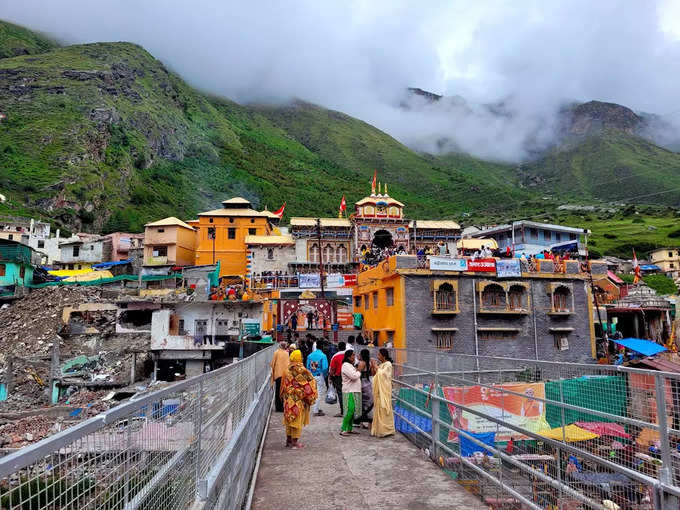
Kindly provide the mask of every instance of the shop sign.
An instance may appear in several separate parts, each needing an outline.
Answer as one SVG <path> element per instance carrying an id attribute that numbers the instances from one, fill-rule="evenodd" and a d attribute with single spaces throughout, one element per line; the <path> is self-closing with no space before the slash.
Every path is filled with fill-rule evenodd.
<path id="1" fill-rule="evenodd" d="M 522 276 L 521 267 L 521 263 L 519 259 L 510 259 L 506 260 L 500 260 L 496 262 L 496 272 L 498 278 L 513 278 Z"/>
<path id="2" fill-rule="evenodd" d="M 319 288 L 321 284 L 320 277 L 320 273 L 310 273 L 306 274 L 298 274 L 298 280 L 300 288 Z"/>
<path id="3" fill-rule="evenodd" d="M 457 271 L 468 271 L 468 259 L 457 259 L 453 258 L 443 257 L 430 256 L 429 258 L 430 270 Z"/>
<path id="4" fill-rule="evenodd" d="M 492 258 L 488 259 L 478 259 L 474 260 L 470 259 L 468 262 L 468 271 L 479 272 L 492 272 L 496 271 L 496 260 Z"/>

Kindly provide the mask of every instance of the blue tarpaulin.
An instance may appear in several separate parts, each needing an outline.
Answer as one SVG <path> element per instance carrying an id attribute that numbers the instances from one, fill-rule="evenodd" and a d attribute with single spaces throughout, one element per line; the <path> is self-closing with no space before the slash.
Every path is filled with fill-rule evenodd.
<path id="1" fill-rule="evenodd" d="M 129 264 L 133 263 L 131 259 L 128 259 L 119 261 L 104 262 L 97 264 L 92 265 L 91 267 L 95 269 L 107 269 L 111 267 L 116 266 Z"/>
<path id="2" fill-rule="evenodd" d="M 641 265 L 640 268 L 643 271 L 661 271 L 661 269 L 659 266 L 650 264 L 651 265 Z"/>
<path id="3" fill-rule="evenodd" d="M 626 348 L 637 352 L 646 356 L 651 356 L 667 350 L 667 348 L 655 342 L 647 340 L 634 338 L 625 338 L 627 339 L 613 340 L 612 341 Z"/>
<path id="4" fill-rule="evenodd" d="M 490 449 L 486 449 L 467 438 L 462 434 L 459 435 L 461 456 L 466 457 L 473 456 L 477 451 L 487 455 L 494 455 Z M 485 433 L 476 433 L 466 432 L 477 440 L 492 448 L 495 446 L 495 432 Z"/>

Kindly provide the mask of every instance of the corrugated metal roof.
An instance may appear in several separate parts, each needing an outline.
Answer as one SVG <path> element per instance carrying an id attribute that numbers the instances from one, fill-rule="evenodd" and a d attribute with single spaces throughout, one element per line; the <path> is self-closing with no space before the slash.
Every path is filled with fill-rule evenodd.
<path id="1" fill-rule="evenodd" d="M 202 212 L 198 216 L 226 216 L 249 217 L 267 217 L 266 213 L 257 211 L 249 208 L 235 208 L 233 209 L 218 209 L 210 211 Z"/>
<path id="2" fill-rule="evenodd" d="M 349 219 L 341 218 L 321 218 L 321 227 L 344 227 L 349 228 L 351 227 L 351 223 Z M 290 225 L 297 227 L 315 227 L 317 218 L 303 217 L 294 217 L 290 219 Z"/>
<path id="3" fill-rule="evenodd" d="M 460 230 L 460 225 L 454 221 L 450 220 L 415 220 L 410 222 L 409 227 L 413 228 L 415 222 L 416 229 L 431 229 L 454 230 Z"/>
<path id="4" fill-rule="evenodd" d="M 291 235 L 249 235 L 245 237 L 245 244 L 249 244 L 276 245 L 287 244 L 291 245 L 296 243 Z"/>
<path id="5" fill-rule="evenodd" d="M 175 217 L 168 217 L 163 219 L 153 222 L 145 224 L 145 227 L 173 226 L 180 226 L 189 229 L 193 230 L 195 229 L 183 221 Z"/>

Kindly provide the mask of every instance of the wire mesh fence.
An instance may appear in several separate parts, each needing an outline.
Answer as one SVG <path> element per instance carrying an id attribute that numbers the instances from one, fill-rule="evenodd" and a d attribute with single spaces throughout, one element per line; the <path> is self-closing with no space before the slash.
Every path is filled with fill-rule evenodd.
<path id="1" fill-rule="evenodd" d="M 273 394 L 269 384 L 269 363 L 274 351 L 270 347 L 234 364 L 172 385 L 119 406 L 46 439 L 0 459 L 0 509 L 156 509 L 180 510 L 196 503 L 202 508 L 239 508 L 246 496 L 257 448 L 268 414 Z M 224 480 L 229 477 L 229 497 L 225 498 L 219 482 Z"/>
<path id="2" fill-rule="evenodd" d="M 555 509 L 610 508 L 633 509 L 680 508 L 680 374 L 611 366 L 562 363 L 462 355 L 439 352 L 396 349 L 394 378 L 395 420 L 397 429 L 420 447 L 451 476 L 493 508 L 546 508 Z"/>

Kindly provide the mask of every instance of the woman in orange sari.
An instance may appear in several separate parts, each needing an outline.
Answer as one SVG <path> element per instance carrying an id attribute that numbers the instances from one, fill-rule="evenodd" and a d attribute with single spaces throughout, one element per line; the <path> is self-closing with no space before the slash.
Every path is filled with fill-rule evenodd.
<path id="1" fill-rule="evenodd" d="M 317 391 L 316 382 L 312 374 L 304 366 L 301 350 L 295 350 L 290 355 L 290 363 L 288 369 L 282 379 L 281 388 L 281 395 L 284 405 L 283 423 L 286 429 L 286 447 L 297 448 L 304 447 L 299 441 L 303 427 L 310 423 L 310 406 L 317 400 Z"/>

